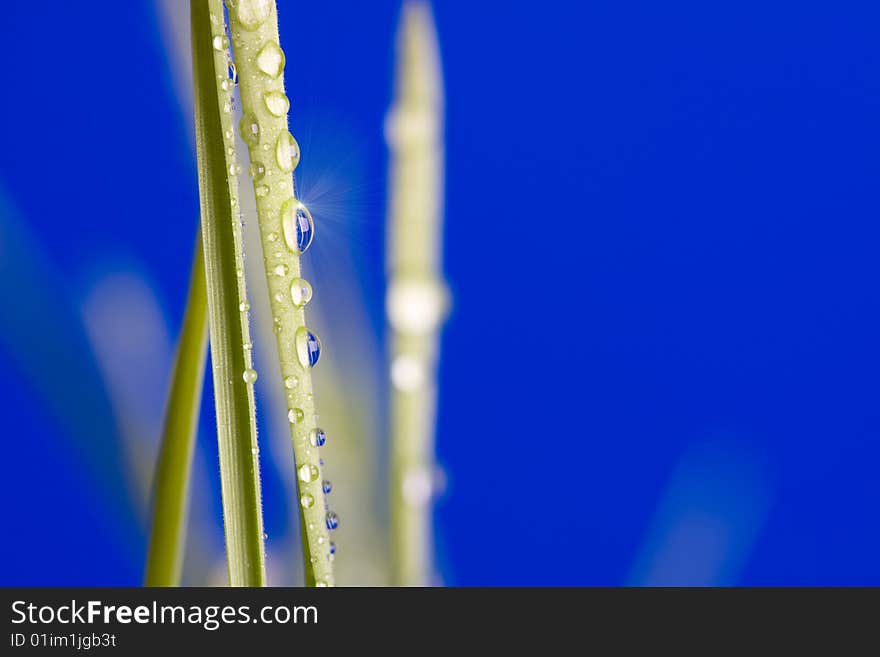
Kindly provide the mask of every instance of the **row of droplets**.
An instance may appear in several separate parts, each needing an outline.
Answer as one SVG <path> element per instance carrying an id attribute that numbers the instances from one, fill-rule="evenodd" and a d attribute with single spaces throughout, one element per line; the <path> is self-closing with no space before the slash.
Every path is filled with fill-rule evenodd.
<path id="1" fill-rule="evenodd" d="M 310 212 L 299 200 L 292 198 L 283 204 L 281 210 L 281 230 L 286 246 L 292 251 L 302 255 L 310 247 L 314 236 L 314 221 Z M 272 4 L 264 0 L 238 0 L 229 3 L 242 27 L 249 31 L 257 29 L 269 16 Z M 322 348 L 320 339 L 305 326 L 297 328 L 294 340 L 298 360 L 304 368 L 313 368 L 318 361 Z M 299 144 L 288 130 L 283 130 L 276 140 L 274 150 L 276 163 L 282 172 L 292 172 L 300 162 Z M 256 64 L 261 73 L 273 79 L 280 77 L 285 65 L 284 53 L 278 44 L 270 41 L 262 46 L 256 57 Z M 241 136 L 253 152 L 257 152 L 261 136 L 260 124 L 252 113 L 245 113 L 239 124 Z M 262 100 L 268 113 L 278 118 L 286 116 L 291 103 L 283 92 L 271 90 L 263 93 Z M 292 280 L 289 289 L 290 299 L 295 308 L 303 308 L 312 299 L 313 289 L 307 280 L 297 277 Z M 255 195 L 260 199 L 269 195 L 269 187 L 262 182 L 267 173 L 265 165 L 252 157 L 249 171 L 255 186 Z M 313 464 L 304 464 L 297 469 L 298 479 L 305 484 L 315 482 L 321 474 L 319 468 Z M 309 441 L 314 448 L 322 447 L 326 442 L 326 434 L 320 427 L 309 431 Z M 340 523 L 337 514 L 327 508 L 325 500 L 325 526 L 328 531 L 334 531 Z M 288 418 L 292 425 L 304 421 L 304 411 L 299 408 L 289 409 Z M 305 509 L 313 507 L 316 501 L 312 494 L 304 491 L 300 496 L 300 504 Z M 245 383 L 253 384 L 258 376 L 255 370 L 249 369 L 244 372 Z M 273 274 L 284 277 L 288 274 L 288 265 L 280 264 L 273 269 Z M 214 47 L 225 50 L 229 47 L 226 37 L 215 38 Z M 294 376 L 287 376 L 283 382 L 288 389 L 295 388 L 299 380 Z M 326 479 L 321 482 L 321 491 L 327 496 L 332 490 L 332 483 Z M 230 60 L 229 68 L 232 85 L 236 84 L 237 76 L 234 63 Z M 329 558 L 333 560 L 336 550 L 335 542 L 330 541 L 328 546 Z M 278 240 L 278 233 L 267 234 L 267 239 L 271 242 Z M 240 308 L 244 313 L 250 308 L 246 302 Z M 277 293 L 275 301 L 282 302 L 284 297 Z M 319 580 L 316 586 L 327 586 L 326 582 Z M 280 331 L 280 322 L 275 320 L 276 331 Z M 269 145 L 263 144 L 263 150 L 269 151 Z M 323 543 L 323 537 L 319 536 L 318 542 Z"/>

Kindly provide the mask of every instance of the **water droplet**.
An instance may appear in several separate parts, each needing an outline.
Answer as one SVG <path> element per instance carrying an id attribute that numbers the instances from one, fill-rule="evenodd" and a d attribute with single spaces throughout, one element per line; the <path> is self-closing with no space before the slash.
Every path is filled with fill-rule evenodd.
<path id="1" fill-rule="evenodd" d="M 312 288 L 308 281 L 302 278 L 294 278 L 291 284 L 290 291 L 292 301 L 294 305 L 299 308 L 304 307 L 311 300 L 313 293 Z"/>
<path id="2" fill-rule="evenodd" d="M 250 165 L 249 169 L 249 173 L 252 178 L 255 182 L 261 180 L 265 176 L 266 172 L 266 168 L 261 162 L 255 161 Z"/>
<path id="3" fill-rule="evenodd" d="M 323 580 L 317 580 L 316 583 L 316 587 L 323 588 L 328 586 L 327 582 Z"/>
<path id="4" fill-rule="evenodd" d="M 281 277 L 286 276 L 289 270 L 287 264 L 279 264 L 274 267 L 273 271 L 275 275 Z"/>
<path id="5" fill-rule="evenodd" d="M 236 14 L 238 21 L 246 31 L 252 31 L 257 29 L 269 16 L 271 9 L 271 4 L 269 0 L 238 0 L 238 6 Z"/>
<path id="6" fill-rule="evenodd" d="M 336 513 L 332 511 L 328 511 L 326 514 L 325 519 L 326 526 L 328 530 L 334 530 L 338 527 L 339 523 L 338 517 Z"/>
<path id="7" fill-rule="evenodd" d="M 300 503 L 302 507 L 306 509 L 310 508 L 314 506 L 315 500 L 311 494 L 307 493 L 303 493 L 300 497 Z"/>
<path id="8" fill-rule="evenodd" d="M 223 112 L 229 114 L 227 113 L 231 113 L 232 107 L 230 102 L 224 102 L 222 109 Z"/>
<path id="9" fill-rule="evenodd" d="M 228 79 L 223 79 L 220 84 L 221 89 L 224 91 L 228 91 L 231 89 L 232 85 L 231 81 Z"/>
<path id="10" fill-rule="evenodd" d="M 253 384 L 257 379 L 257 372 L 251 368 L 247 368 L 243 373 L 243 377 L 244 381 L 248 384 Z"/>
<path id="11" fill-rule="evenodd" d="M 264 540 L 268 539 L 268 534 L 265 532 L 264 531 L 262 535 Z"/>
<path id="12" fill-rule="evenodd" d="M 332 483 L 328 480 L 324 480 L 322 483 L 322 489 L 324 494 L 330 494 L 332 491 Z"/>
<path id="13" fill-rule="evenodd" d="M 264 185 L 258 185 L 255 189 L 255 193 L 257 197 L 264 197 L 268 195 L 270 190 L 268 186 Z"/>
<path id="14" fill-rule="evenodd" d="M 235 176 L 239 174 L 240 172 L 240 165 L 239 165 L 235 162 L 231 164 L 230 163 L 229 170 L 230 175 Z"/>
<path id="15" fill-rule="evenodd" d="M 245 301 L 245 302 L 240 303 L 239 308 L 240 312 L 247 312 L 250 308 L 250 307 L 249 303 Z"/>
<path id="16" fill-rule="evenodd" d="M 285 172 L 289 172 L 296 168 L 300 159 L 300 149 L 296 140 L 289 131 L 283 131 L 277 138 L 275 149 L 276 161 L 280 169 Z"/>
<path id="17" fill-rule="evenodd" d="M 251 450 L 252 455 L 256 456 L 259 452 L 259 449 L 256 447 L 252 447 Z"/>
<path id="18" fill-rule="evenodd" d="M 256 63 L 259 70 L 264 74 L 273 79 L 278 78 L 281 74 L 285 65 L 285 57 L 283 52 L 279 45 L 273 41 L 270 41 L 265 44 L 256 56 Z"/>
<path id="19" fill-rule="evenodd" d="M 247 342 L 243 344 L 243 348 L 245 351 L 249 351 L 252 350 L 253 346 L 251 342 Z"/>
<path id="20" fill-rule="evenodd" d="M 336 545 L 335 543 L 331 541 L 329 545 L 329 552 L 331 555 L 335 555 L 336 551 Z"/>
<path id="21" fill-rule="evenodd" d="M 314 446 L 318 447 L 323 446 L 326 442 L 326 435 L 323 429 L 315 428 L 310 431 L 309 437 L 310 443 Z"/>
<path id="22" fill-rule="evenodd" d="M 314 235 L 314 221 L 307 208 L 296 199 L 290 199 L 282 206 L 281 213 L 282 229 L 286 243 L 289 249 L 294 252 L 304 253 L 311 245 Z"/>
<path id="23" fill-rule="evenodd" d="M 227 73 L 228 77 L 232 82 L 233 85 L 237 83 L 237 70 L 235 64 L 230 60 L 228 63 L 228 68 Z"/>
<path id="24" fill-rule="evenodd" d="M 263 95 L 264 104 L 269 112 L 276 117 L 283 117 L 289 111 L 290 103 L 288 98 L 283 92 L 277 91 L 266 91 Z"/>
<path id="25" fill-rule="evenodd" d="M 230 140 L 232 139 L 233 135 L 232 131 L 230 130 L 226 130 L 224 133 L 224 135 L 225 139 Z"/>
<path id="26" fill-rule="evenodd" d="M 256 119 L 252 113 L 246 113 L 239 122 L 240 135 L 241 134 L 244 141 L 250 146 L 254 146 L 259 143 L 260 135 L 260 128 Z"/>
<path id="27" fill-rule="evenodd" d="M 301 423 L 304 418 L 304 412 L 299 408 L 291 408 L 288 413 L 288 418 L 290 423 L 293 424 Z"/>
<path id="28" fill-rule="evenodd" d="M 289 376 L 284 379 L 284 384 L 287 389 L 293 389 L 297 387 L 299 382 L 298 378 L 295 376 Z"/>
<path id="29" fill-rule="evenodd" d="M 309 483 L 315 481 L 319 475 L 319 471 L 318 467 L 312 464 L 303 464 L 298 470 L 298 475 L 300 480 L 305 483 Z"/>
<path id="30" fill-rule="evenodd" d="M 217 35 L 213 37 L 212 42 L 214 49 L 218 51 L 224 51 L 228 46 L 228 39 L 224 36 Z"/>
<path id="31" fill-rule="evenodd" d="M 315 366 L 319 359 L 322 347 L 319 338 L 307 328 L 302 326 L 297 329 L 295 337 L 295 345 L 299 360 L 302 366 L 307 368 Z"/>

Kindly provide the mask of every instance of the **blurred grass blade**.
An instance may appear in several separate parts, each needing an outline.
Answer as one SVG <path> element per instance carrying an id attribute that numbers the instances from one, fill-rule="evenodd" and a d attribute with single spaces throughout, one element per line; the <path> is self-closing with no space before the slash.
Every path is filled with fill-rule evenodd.
<path id="1" fill-rule="evenodd" d="M 191 0 L 195 122 L 203 243 L 204 249 L 211 350 L 229 581 L 232 586 L 265 586 L 264 546 L 253 384 L 256 374 L 252 367 L 244 274 L 242 231 L 237 215 L 238 193 L 232 126 L 230 82 L 227 78 L 228 54 L 222 0 Z"/>
<path id="2" fill-rule="evenodd" d="M 203 386 L 207 344 L 207 304 L 202 237 L 198 234 L 189 287 L 189 291 L 169 391 L 159 454 L 156 467 L 153 492 L 152 527 L 147 557 L 145 580 L 146 586 L 180 586 L 186 531 L 186 520 L 189 502 L 189 485 Z"/>
<path id="3" fill-rule="evenodd" d="M 385 129 L 391 153 L 386 306 L 391 333 L 391 511 L 392 581 L 399 586 L 427 586 L 434 578 L 431 502 L 435 486 L 434 428 L 436 412 L 436 364 L 439 347 L 439 329 L 448 307 L 448 292 L 441 273 L 442 241 L 443 154 L 442 149 L 443 91 L 437 40 L 430 8 L 426 2 L 405 2 L 398 33 L 395 98 Z"/>

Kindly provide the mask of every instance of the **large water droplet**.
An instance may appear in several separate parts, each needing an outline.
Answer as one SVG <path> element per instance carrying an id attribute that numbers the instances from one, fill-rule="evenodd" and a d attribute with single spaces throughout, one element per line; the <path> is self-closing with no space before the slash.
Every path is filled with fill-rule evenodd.
<path id="1" fill-rule="evenodd" d="M 291 171 L 298 165 L 300 158 L 300 150 L 298 144 L 295 139 L 289 131 L 284 131 L 277 137 L 275 153 L 277 164 L 282 171 L 287 172 Z"/>
<path id="2" fill-rule="evenodd" d="M 309 437 L 310 441 L 313 446 L 318 447 L 323 446 L 326 442 L 326 435 L 323 429 L 315 428 L 310 431 Z"/>
<path id="3" fill-rule="evenodd" d="M 325 519 L 326 526 L 328 530 L 334 530 L 338 527 L 339 523 L 338 517 L 336 513 L 332 511 L 328 511 L 326 514 Z"/>
<path id="4" fill-rule="evenodd" d="M 322 483 L 322 489 L 324 494 L 330 494 L 332 491 L 332 483 L 328 480 L 324 480 Z"/>
<path id="5" fill-rule="evenodd" d="M 224 51 L 228 46 L 228 39 L 224 36 L 217 35 L 213 37 L 212 42 L 214 49 L 218 51 Z"/>
<path id="6" fill-rule="evenodd" d="M 302 409 L 298 408 L 293 408 L 289 410 L 288 415 L 289 422 L 292 424 L 297 424 L 302 422 L 304 418 L 304 413 Z"/>
<path id="7" fill-rule="evenodd" d="M 311 300 L 313 293 L 312 288 L 308 281 L 302 278 L 294 278 L 291 284 L 290 291 L 292 301 L 294 305 L 299 308 L 304 307 Z"/>
<path id="8" fill-rule="evenodd" d="M 285 388 L 292 389 L 296 388 L 299 383 L 298 377 L 294 376 L 289 376 L 284 379 Z"/>
<path id="9" fill-rule="evenodd" d="M 247 368 L 243 373 L 243 377 L 244 381 L 248 384 L 253 384 L 257 379 L 257 372 L 251 368 Z"/>
<path id="10" fill-rule="evenodd" d="M 291 251 L 303 253 L 308 249 L 312 242 L 314 235 L 314 221 L 308 209 L 296 199 L 290 199 L 282 206 L 281 215 L 282 229 L 287 246 Z"/>
<path id="11" fill-rule="evenodd" d="M 270 15 L 271 7 L 271 2 L 268 0 L 237 0 L 237 6 L 236 17 L 243 28 L 248 31 L 256 30 Z"/>
<path id="12" fill-rule="evenodd" d="M 240 121 L 239 125 L 240 133 L 244 141 L 250 146 L 254 146 L 259 143 L 260 135 L 260 127 L 254 115 L 250 113 L 246 113 Z"/>
<path id="13" fill-rule="evenodd" d="M 267 185 L 261 184 L 255 187 L 255 196 L 262 198 L 268 195 L 270 191 L 270 189 Z"/>
<path id="14" fill-rule="evenodd" d="M 256 56 L 256 63 L 259 70 L 264 74 L 273 79 L 278 78 L 281 74 L 284 68 L 285 62 L 285 57 L 283 52 L 279 45 L 273 41 L 266 43 Z"/>
<path id="15" fill-rule="evenodd" d="M 307 368 L 312 367 L 318 362 L 322 348 L 320 340 L 315 334 L 305 327 L 299 327 L 296 332 L 295 339 L 295 345 L 299 361 L 303 367 Z"/>
<path id="16" fill-rule="evenodd" d="M 303 464 L 298 470 L 298 475 L 300 480 L 305 483 L 309 483 L 315 481 L 319 475 L 319 471 L 318 467 L 312 464 Z"/>
<path id="17" fill-rule="evenodd" d="M 303 493 L 300 498 L 300 503 L 302 507 L 306 509 L 310 508 L 314 505 L 315 501 L 314 496 L 308 493 Z"/>
<path id="18" fill-rule="evenodd" d="M 268 91 L 263 94 L 263 98 L 266 109 L 275 117 L 283 117 L 289 111 L 290 103 L 288 98 L 283 92 L 277 91 Z"/>

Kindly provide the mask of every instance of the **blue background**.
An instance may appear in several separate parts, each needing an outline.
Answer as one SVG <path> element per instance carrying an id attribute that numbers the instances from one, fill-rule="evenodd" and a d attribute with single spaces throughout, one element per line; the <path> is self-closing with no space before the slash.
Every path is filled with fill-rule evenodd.
<path id="1" fill-rule="evenodd" d="M 880 584 L 880 479 L 878 183 L 880 179 L 880 9 L 873 3 L 587 1 L 567 3 L 439 2 L 434 10 L 442 49 L 447 101 L 446 269 L 456 302 L 443 339 L 437 448 L 450 482 L 436 513 L 439 569 L 448 584 Z M 30 236 L 5 219 L 0 254 L 3 300 L 0 342 L 4 538 L 0 543 L 0 584 L 137 584 L 140 578 L 145 536 L 126 510 L 118 445 L 107 398 L 87 384 L 97 378 L 73 306 L 96 261 L 129 257 L 149 272 L 173 335 L 182 310 L 198 205 L 188 129 L 175 96 L 152 2 L 41 3 L 5 2 L 0 147 L 1 198 Z M 296 108 L 343 117 L 355 139 L 347 142 L 366 171 L 357 263 L 376 327 L 382 326 L 384 200 L 387 158 L 381 127 L 390 100 L 397 1 L 282 3 L 281 30 L 288 53 L 287 83 Z M 57 420 L 63 416 L 88 425 L 85 440 Z M 39 242 L 45 260 L 24 257 L 27 240 Z M 27 374 L 36 367 L 52 374 L 42 383 Z M 36 340 L 46 334 L 66 347 Z"/>

